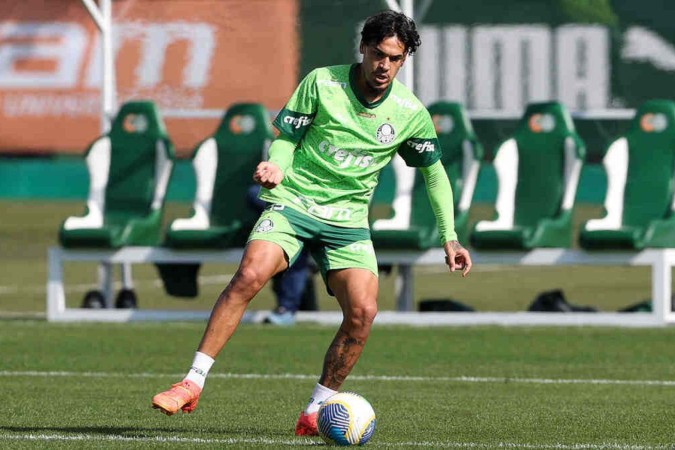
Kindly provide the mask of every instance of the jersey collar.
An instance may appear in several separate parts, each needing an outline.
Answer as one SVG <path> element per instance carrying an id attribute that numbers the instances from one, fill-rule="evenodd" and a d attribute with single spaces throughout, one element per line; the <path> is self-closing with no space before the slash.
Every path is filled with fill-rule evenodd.
<path id="1" fill-rule="evenodd" d="M 358 88 L 357 83 L 357 70 L 360 64 L 356 63 L 351 65 L 349 73 L 349 80 L 351 89 L 358 101 L 365 107 L 369 109 L 372 109 L 378 106 L 386 100 L 391 90 L 394 83 L 394 80 L 390 83 L 382 97 L 376 101 L 371 103 L 366 100 L 361 94 Z"/>

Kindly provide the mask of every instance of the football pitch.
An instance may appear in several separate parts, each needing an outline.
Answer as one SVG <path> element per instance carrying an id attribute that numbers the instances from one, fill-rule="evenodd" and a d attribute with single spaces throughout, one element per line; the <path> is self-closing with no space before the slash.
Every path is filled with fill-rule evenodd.
<path id="1" fill-rule="evenodd" d="M 421 329 L 406 327 L 376 326 L 360 361 L 342 389 L 361 393 L 372 403 L 377 415 L 377 429 L 367 448 L 653 449 L 672 448 L 675 438 L 673 427 L 673 400 L 675 396 L 674 329 L 554 328 L 518 328 L 478 327 Z M 4 411 L 0 420 L 0 448 L 278 448 L 323 445 L 320 438 L 297 438 L 293 433 L 295 421 L 318 377 L 323 354 L 335 331 L 330 327 L 303 325 L 283 329 L 243 324 L 215 363 L 196 412 L 168 417 L 150 408 L 150 397 L 185 375 L 204 324 L 191 323 L 145 324 L 48 324 L 40 321 L 5 321 L 0 329 L 2 401 Z"/>

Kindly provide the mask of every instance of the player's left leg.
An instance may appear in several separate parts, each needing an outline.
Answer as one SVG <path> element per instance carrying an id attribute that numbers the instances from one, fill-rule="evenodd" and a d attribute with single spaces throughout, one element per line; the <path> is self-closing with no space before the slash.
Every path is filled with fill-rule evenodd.
<path id="1" fill-rule="evenodd" d="M 337 392 L 357 362 L 368 338 L 372 324 L 377 312 L 378 279 L 371 271 L 360 268 L 352 268 L 331 271 L 328 275 L 328 285 L 336 297 L 343 312 L 343 320 L 336 334 L 325 355 L 321 377 L 315 387 L 307 407 L 300 414 L 296 427 L 296 435 L 318 435 L 317 423 L 318 409 L 325 400 Z"/>
<path id="2" fill-rule="evenodd" d="M 343 320 L 326 354 L 322 373 L 319 383 L 337 392 L 358 360 L 368 337 L 377 311 L 378 279 L 371 271 L 359 268 L 353 268 L 333 271 L 329 272 L 328 281 L 330 289 L 334 292 L 343 312 Z"/>
<path id="3" fill-rule="evenodd" d="M 317 414 L 321 404 L 338 390 L 358 360 L 368 337 L 372 323 L 377 312 L 378 278 L 378 267 L 369 233 L 367 229 L 352 229 L 326 226 L 321 229 L 322 248 L 312 248 L 312 253 L 331 294 L 335 295 L 343 311 L 343 321 L 325 355 L 322 374 L 312 393 L 309 403 L 301 413 L 296 426 L 296 435 L 315 435 L 319 433 L 316 426 Z"/>

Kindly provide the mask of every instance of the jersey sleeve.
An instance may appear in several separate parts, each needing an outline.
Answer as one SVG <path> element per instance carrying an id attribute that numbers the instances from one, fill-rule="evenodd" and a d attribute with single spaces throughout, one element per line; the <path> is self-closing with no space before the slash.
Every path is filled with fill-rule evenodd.
<path id="1" fill-rule="evenodd" d="M 297 144 L 302 138 L 313 121 L 316 114 L 318 101 L 316 78 L 317 76 L 315 69 L 305 77 L 298 86 L 285 106 L 279 113 L 275 119 L 273 124 L 279 131 L 293 142 Z"/>
<path id="2" fill-rule="evenodd" d="M 443 245 L 447 242 L 457 240 L 457 235 L 455 231 L 454 218 L 454 200 L 451 185 L 445 170 L 440 162 L 436 162 L 430 166 L 419 169 L 423 175 L 427 189 L 428 196 L 436 219 L 439 232 L 440 243 Z"/>
<path id="3" fill-rule="evenodd" d="M 411 120 L 413 129 L 411 136 L 402 143 L 397 150 L 408 166 L 413 167 L 426 167 L 430 166 L 440 159 L 442 153 L 433 122 L 430 115 L 425 108 Z"/>

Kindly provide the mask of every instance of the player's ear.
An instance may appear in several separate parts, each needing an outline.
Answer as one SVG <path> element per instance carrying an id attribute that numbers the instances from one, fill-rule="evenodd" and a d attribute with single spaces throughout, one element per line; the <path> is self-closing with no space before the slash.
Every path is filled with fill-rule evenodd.
<path id="1" fill-rule="evenodd" d="M 362 40 L 361 42 L 360 40 L 359 49 L 359 53 L 362 55 L 364 55 L 365 51 L 365 45 Z"/>

